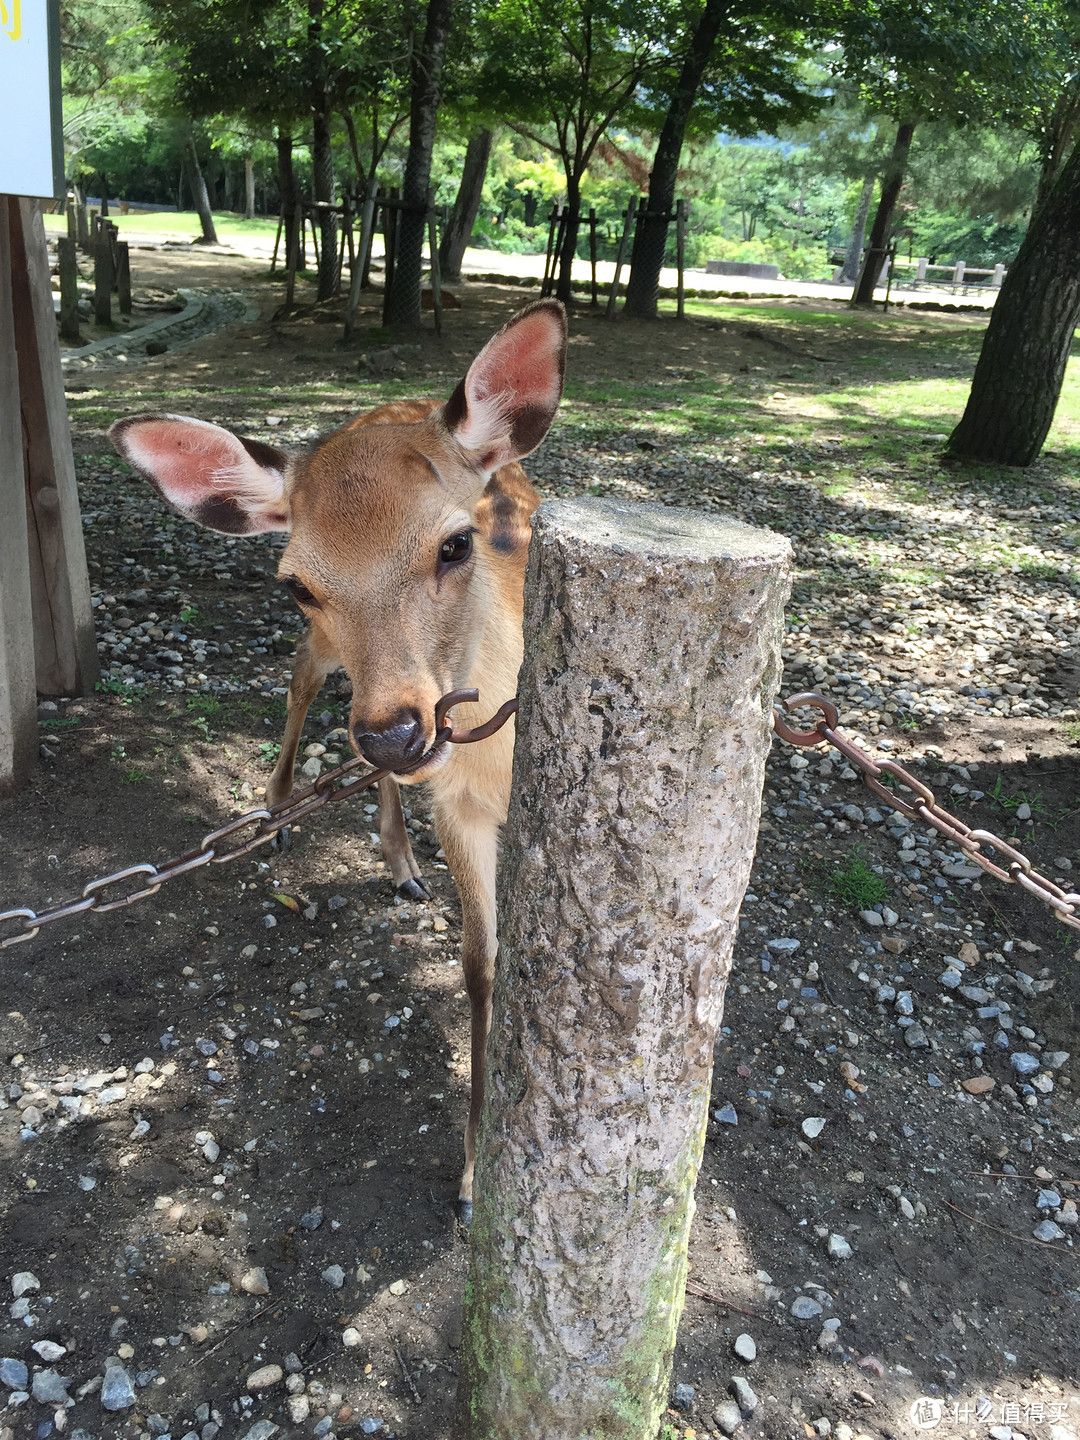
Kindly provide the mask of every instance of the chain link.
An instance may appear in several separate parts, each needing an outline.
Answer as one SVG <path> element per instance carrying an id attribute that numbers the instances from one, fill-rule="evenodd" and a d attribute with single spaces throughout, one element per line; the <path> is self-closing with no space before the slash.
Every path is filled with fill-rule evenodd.
<path id="1" fill-rule="evenodd" d="M 165 884 L 211 864 L 227 864 L 271 842 L 278 833 L 326 805 L 354 797 L 395 772 L 374 769 L 357 775 L 368 763 L 356 757 L 317 778 L 314 783 L 273 806 L 245 812 L 205 835 L 197 847 L 158 866 L 144 861 L 88 882 L 79 899 L 66 901 L 41 912 L 23 906 L 0 912 L 0 927 L 14 925 L 14 932 L 0 937 L 0 950 L 33 939 L 43 927 L 87 913 L 109 913 L 154 895 Z M 1015 883 L 1051 907 L 1062 922 L 1080 931 L 1080 893 L 1068 892 L 1034 869 L 1029 859 L 992 832 L 972 828 L 940 806 L 930 788 L 891 759 L 876 760 L 837 730 L 838 712 L 834 703 L 816 692 L 802 692 L 780 702 L 787 713 L 809 705 L 823 714 L 813 730 L 797 731 L 787 724 L 779 706 L 774 708 L 773 725 L 778 737 L 795 746 L 804 747 L 825 743 L 839 751 L 857 769 L 865 786 L 879 799 L 908 819 L 923 821 L 951 841 L 980 868 L 1006 883 Z M 478 699 L 476 691 L 456 691 L 442 698 L 436 708 L 436 735 L 432 747 L 412 768 L 419 769 L 442 743 L 464 744 L 482 740 L 500 728 L 517 708 L 516 700 L 507 701 L 488 722 L 460 733 L 444 723 L 452 704 Z M 117 897 L 107 898 L 108 889 L 142 876 L 147 882 Z M 887 775 L 912 796 L 904 799 L 881 781 Z M 253 826 L 254 834 L 224 849 L 224 843 Z M 982 852 L 985 845 L 1000 859 L 1000 864 Z"/>
<path id="2" fill-rule="evenodd" d="M 15 926 L 14 930 L 0 938 L 0 950 L 33 939 L 43 927 L 87 913 L 105 913 L 128 906 L 157 893 L 163 885 L 211 864 L 223 865 L 243 857 L 271 842 L 280 831 L 329 804 L 356 796 L 390 775 L 406 772 L 371 768 L 362 758 L 354 758 L 318 777 L 311 785 L 268 808 L 253 809 L 235 817 L 203 837 L 198 846 L 158 866 L 147 862 L 135 864 L 89 882 L 78 900 L 70 900 L 39 912 L 28 908 L 15 908 L 0 912 L 0 927 Z M 429 750 L 408 769 L 421 769 L 442 745 L 476 743 L 498 730 L 517 709 L 517 700 L 507 701 L 489 721 L 466 731 L 458 731 L 445 722 L 449 709 L 456 703 L 478 701 L 477 690 L 459 690 L 442 697 L 435 708 L 435 737 Z M 110 900 L 106 891 L 138 877 L 146 877 L 146 882 Z M 233 845 L 222 844 L 253 826 L 255 833 Z"/>
<path id="3" fill-rule="evenodd" d="M 1068 892 L 1034 869 L 1029 859 L 991 831 L 970 827 L 939 805 L 931 789 L 893 760 L 875 760 L 857 744 L 837 732 L 838 712 L 834 703 L 816 692 L 802 692 L 780 702 L 787 713 L 805 706 L 815 707 L 823 716 L 812 730 L 798 731 L 787 725 L 779 706 L 773 709 L 774 732 L 790 744 L 802 747 L 826 743 L 841 753 L 859 772 L 864 785 L 883 802 L 907 818 L 927 824 L 951 841 L 975 864 L 1004 883 L 1017 884 L 1055 910 L 1058 920 L 1080 931 L 1080 893 Z M 882 783 L 881 776 L 889 776 L 912 795 L 906 799 Z M 994 853 L 994 859 L 982 852 L 984 846 Z"/>

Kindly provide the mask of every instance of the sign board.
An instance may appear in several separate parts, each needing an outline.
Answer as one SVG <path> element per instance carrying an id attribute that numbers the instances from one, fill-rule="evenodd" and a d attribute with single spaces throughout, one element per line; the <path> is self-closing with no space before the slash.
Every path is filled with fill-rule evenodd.
<path id="1" fill-rule="evenodd" d="M 59 0 L 0 0 L 0 137 L 0 194 L 59 199 L 65 192 L 62 131 Z"/>

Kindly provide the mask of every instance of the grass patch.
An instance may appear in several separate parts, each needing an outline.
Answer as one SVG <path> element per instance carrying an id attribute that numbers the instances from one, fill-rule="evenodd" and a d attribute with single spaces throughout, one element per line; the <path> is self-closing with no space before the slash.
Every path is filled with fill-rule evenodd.
<path id="1" fill-rule="evenodd" d="M 856 911 L 870 909 L 876 904 L 884 902 L 890 893 L 889 888 L 882 876 L 869 866 L 861 849 L 856 849 L 851 853 L 844 865 L 837 869 L 829 880 L 829 894 L 846 907 Z"/>

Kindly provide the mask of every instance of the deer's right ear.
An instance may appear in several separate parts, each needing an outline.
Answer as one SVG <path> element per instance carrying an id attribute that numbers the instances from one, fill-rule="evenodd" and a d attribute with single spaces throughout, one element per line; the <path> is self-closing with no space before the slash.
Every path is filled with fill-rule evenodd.
<path id="1" fill-rule="evenodd" d="M 289 512 L 285 494 L 286 454 L 268 445 L 239 437 L 220 427 L 194 418 L 164 414 L 141 414 L 115 422 L 107 433 L 118 451 L 182 515 L 210 529 L 233 535 L 290 529 Z"/>

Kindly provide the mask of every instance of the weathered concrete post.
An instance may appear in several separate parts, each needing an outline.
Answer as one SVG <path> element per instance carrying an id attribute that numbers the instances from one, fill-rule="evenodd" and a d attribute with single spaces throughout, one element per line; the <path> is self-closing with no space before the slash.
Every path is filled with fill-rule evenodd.
<path id="1" fill-rule="evenodd" d="M 667 1397 L 673 1348 L 683 1301 L 693 1190 L 704 1142 L 713 1054 L 737 921 L 754 851 L 789 579 L 790 545 L 781 536 L 696 512 L 597 500 L 548 502 L 535 516 L 525 601 L 526 654 L 521 674 L 514 788 L 500 873 L 500 942 L 466 1306 L 459 1429 L 470 1440 L 653 1440 Z"/>

